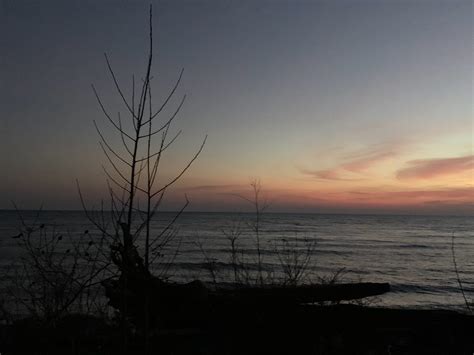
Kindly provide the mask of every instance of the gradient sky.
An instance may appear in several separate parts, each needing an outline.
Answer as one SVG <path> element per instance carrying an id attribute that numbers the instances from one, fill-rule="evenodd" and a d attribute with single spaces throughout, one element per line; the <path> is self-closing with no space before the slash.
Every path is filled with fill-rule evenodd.
<path id="1" fill-rule="evenodd" d="M 179 94 L 187 93 L 187 100 L 173 129 L 184 131 L 167 158 L 162 181 L 177 171 L 196 150 L 205 134 L 209 136 L 205 149 L 193 167 L 168 196 L 165 209 L 178 208 L 186 192 L 191 201 L 189 210 L 236 211 L 246 208 L 234 194 L 247 194 L 251 178 L 259 178 L 273 211 L 448 214 L 474 213 L 472 52 L 472 0 L 438 0 L 225 1 L 154 1 L 155 54 L 153 88 L 157 102 L 167 94 L 182 67 L 186 68 Z M 132 75 L 143 76 L 147 46 L 147 1 L 42 1 L 2 0 L 0 4 L 0 90 L 1 144 L 0 208 L 10 208 L 12 199 L 22 208 L 69 209 L 81 208 L 74 180 L 78 179 L 89 202 L 95 204 L 101 196 L 107 198 L 101 165 L 104 161 L 92 120 L 107 128 L 90 86 L 94 82 L 109 110 L 124 113 L 106 70 L 103 52 L 107 52 L 122 84 L 129 90 Z"/>

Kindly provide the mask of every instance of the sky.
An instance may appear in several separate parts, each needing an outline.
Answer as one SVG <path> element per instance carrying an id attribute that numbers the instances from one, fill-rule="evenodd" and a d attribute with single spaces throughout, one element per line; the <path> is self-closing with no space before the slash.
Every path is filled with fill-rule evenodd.
<path id="1" fill-rule="evenodd" d="M 185 71 L 179 89 L 160 119 L 165 122 L 185 93 L 187 99 L 171 130 L 184 132 L 167 152 L 160 170 L 158 185 L 168 182 L 187 163 L 208 135 L 205 147 L 198 159 L 167 195 L 162 208 L 175 211 L 188 195 L 190 211 L 241 211 L 249 207 L 237 195 L 250 196 L 252 179 L 260 179 L 263 195 L 274 212 L 434 214 L 465 215 L 474 213 L 472 23 L 473 5 L 471 0 L 429 0 L 233 1 L 153 1 L 154 52 L 153 75 L 153 98 L 156 105 L 165 98 L 183 67 Z M 148 44 L 148 1 L 71 1 L 0 0 L 0 144 L 1 150 L 0 209 L 11 209 L 13 200 L 22 209 L 81 209 L 76 183 L 77 179 L 88 204 L 97 205 L 101 198 L 107 200 L 106 177 L 100 165 L 108 163 L 99 146 L 93 120 L 103 129 L 111 143 L 120 146 L 120 139 L 106 122 L 90 85 L 95 85 L 108 110 L 126 116 L 126 110 L 115 90 L 103 56 L 106 52 L 128 98 L 131 94 L 132 74 L 138 79 L 144 76 Z"/>

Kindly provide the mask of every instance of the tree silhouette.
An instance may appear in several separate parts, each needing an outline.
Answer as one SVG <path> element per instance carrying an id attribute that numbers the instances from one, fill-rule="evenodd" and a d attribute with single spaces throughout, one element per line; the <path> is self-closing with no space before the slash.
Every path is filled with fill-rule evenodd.
<path id="1" fill-rule="evenodd" d="M 152 233 L 151 224 L 169 188 L 184 175 L 201 153 L 207 138 L 207 134 L 192 156 L 172 178 L 160 184 L 157 179 L 158 172 L 162 170 L 163 156 L 178 139 L 181 131 L 171 136 L 170 128 L 177 117 L 186 99 L 186 95 L 182 96 L 171 115 L 164 117 L 165 111 L 170 105 L 182 80 L 184 69 L 182 69 L 172 89 L 155 110 L 152 93 L 153 37 L 152 7 L 150 4 L 149 17 L 149 47 L 145 72 L 140 85 L 136 85 L 134 75 L 132 79 L 131 97 L 127 98 L 108 57 L 104 54 L 107 67 L 117 93 L 122 102 L 129 121 L 127 129 L 119 112 L 114 120 L 93 84 L 92 89 L 102 112 L 115 133 L 120 136 L 121 146 L 115 148 L 94 119 L 94 125 L 100 139 L 99 143 L 108 164 L 102 167 L 105 173 L 110 203 L 110 216 L 107 218 L 103 202 L 100 211 L 91 211 L 87 209 L 78 183 L 78 189 L 82 204 L 88 218 L 105 235 L 111 239 L 110 259 L 118 269 L 118 280 L 108 280 L 104 283 L 107 295 L 112 298 L 118 294 L 121 299 L 119 308 L 122 314 L 123 326 L 126 333 L 126 317 L 129 312 L 130 292 L 131 288 L 141 288 L 143 295 L 141 309 L 145 338 L 148 340 L 150 296 L 151 283 L 158 281 L 163 275 L 159 274 L 154 277 L 151 272 L 152 264 L 162 255 L 161 251 L 166 247 L 175 234 L 173 225 L 189 203 L 186 195 L 184 204 L 168 223 L 156 234 Z M 144 245 L 143 251 L 139 252 L 137 246 Z M 140 206 L 140 200 L 144 201 L 144 207 Z M 163 272 L 167 269 L 165 265 Z"/>
<path id="2" fill-rule="evenodd" d="M 126 130 L 119 111 L 115 120 L 105 105 L 94 85 L 92 87 L 95 96 L 104 115 L 114 131 L 121 137 L 122 151 L 112 145 L 94 119 L 93 123 L 100 139 L 99 144 L 109 165 L 102 167 L 105 173 L 110 203 L 111 223 L 106 223 L 97 215 L 87 209 L 80 188 L 79 192 L 83 206 L 89 217 L 96 226 L 113 240 L 112 256 L 121 270 L 131 267 L 140 267 L 149 274 L 151 265 L 159 255 L 159 251 L 168 243 L 172 235 L 171 230 L 173 224 L 189 203 L 186 195 L 184 204 L 168 225 L 163 228 L 157 235 L 152 235 L 150 223 L 157 212 L 168 189 L 182 177 L 202 152 L 207 136 L 202 141 L 199 147 L 176 175 L 160 185 L 157 182 L 157 176 L 162 166 L 163 155 L 174 144 L 181 134 L 181 130 L 170 137 L 170 127 L 177 117 L 186 99 L 186 94 L 182 97 L 170 116 L 162 119 L 165 110 L 170 104 L 181 82 L 184 70 L 182 68 L 172 89 L 155 111 L 153 107 L 152 87 L 153 41 L 152 7 L 150 4 L 149 21 L 149 48 L 145 73 L 139 91 L 136 92 L 135 76 L 132 77 L 132 94 L 130 99 L 127 98 L 109 59 L 108 54 L 104 53 L 106 64 L 117 93 L 121 99 L 134 129 Z M 142 254 L 128 255 L 133 249 L 136 253 L 138 242 L 143 240 L 144 250 Z M 140 206 L 140 199 L 145 200 L 145 206 Z M 111 225 L 113 232 L 108 230 Z M 103 213 L 104 206 L 99 213 Z"/>

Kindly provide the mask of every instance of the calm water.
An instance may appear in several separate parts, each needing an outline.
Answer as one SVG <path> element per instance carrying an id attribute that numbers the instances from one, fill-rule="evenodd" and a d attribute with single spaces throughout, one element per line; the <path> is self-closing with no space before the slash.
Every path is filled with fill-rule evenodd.
<path id="1" fill-rule="evenodd" d="M 262 217 L 261 234 L 262 259 L 266 271 L 272 270 L 277 278 L 281 265 L 277 251 L 281 249 L 281 240 L 300 241 L 295 247 L 304 249 L 304 240 L 316 241 L 307 275 L 308 280 L 330 275 L 343 267 L 342 281 L 390 282 L 393 292 L 379 297 L 378 305 L 431 308 L 435 307 L 450 308 L 462 307 L 463 299 L 459 289 L 453 264 L 451 248 L 452 235 L 455 235 L 455 250 L 459 273 L 468 296 L 474 299 L 474 219 L 469 217 L 344 215 L 280 214 L 267 213 Z M 210 279 L 210 273 L 205 269 L 206 259 L 215 261 L 218 280 L 226 281 L 230 275 L 230 242 L 226 235 L 233 229 L 240 229 L 241 233 L 236 245 L 243 251 L 248 263 L 256 259 L 255 238 L 250 229 L 254 216 L 250 214 L 204 213 L 184 213 L 175 224 L 175 236 L 164 254 L 176 256 L 168 275 L 177 280 Z M 87 229 L 94 237 L 99 238 L 99 233 L 95 231 L 82 212 L 48 212 L 42 212 L 38 221 L 75 239 Z M 4 269 L 17 260 L 20 252 L 12 236 L 16 234 L 19 221 L 16 212 L 2 211 L 0 215 L 0 267 Z M 156 235 L 173 215 L 164 212 L 153 223 L 153 230 Z M 34 218 L 35 212 L 23 212 L 24 219 L 31 222 Z M 160 262 L 167 261 L 165 256 Z"/>

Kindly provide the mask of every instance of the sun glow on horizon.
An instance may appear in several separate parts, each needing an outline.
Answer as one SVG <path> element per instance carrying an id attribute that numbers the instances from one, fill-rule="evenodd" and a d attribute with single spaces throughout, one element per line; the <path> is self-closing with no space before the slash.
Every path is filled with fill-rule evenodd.
<path id="1" fill-rule="evenodd" d="M 369 1 L 351 2 L 335 0 L 307 2 L 248 2 L 245 6 L 239 3 L 167 1 L 159 6 L 154 36 L 153 97 L 155 107 L 166 97 L 182 67 L 186 68 L 183 79 L 162 119 L 164 123 L 185 93 L 187 98 L 169 134 L 183 133 L 166 153 L 160 168 L 158 185 L 168 182 L 194 154 L 205 134 L 209 138 L 198 160 L 166 195 L 163 209 L 178 209 L 187 193 L 191 210 L 230 211 L 247 208 L 234 196 L 249 194 L 249 180 L 259 177 L 274 211 L 474 214 L 472 87 L 472 2 Z M 92 121 L 97 121 L 112 146 L 121 146 L 121 139 L 112 132 L 89 86 L 94 82 L 113 118 L 120 111 L 126 127 L 127 109 L 114 91 L 101 53 L 108 52 L 126 97 L 132 97 L 131 78 L 143 75 L 147 44 L 146 14 L 149 4 L 124 3 L 116 7 L 98 3 L 82 4 L 74 13 L 65 1 L 31 7 L 21 2 L 8 3 L 4 24 L 11 31 L 5 42 L 9 55 L 5 57 L 2 114 L 5 119 L 2 141 L 5 173 L 1 175 L 1 208 L 11 208 L 10 199 L 31 210 L 43 204 L 47 209 L 80 209 L 75 180 L 95 205 L 109 196 L 101 166 L 108 162 L 101 152 Z"/>

